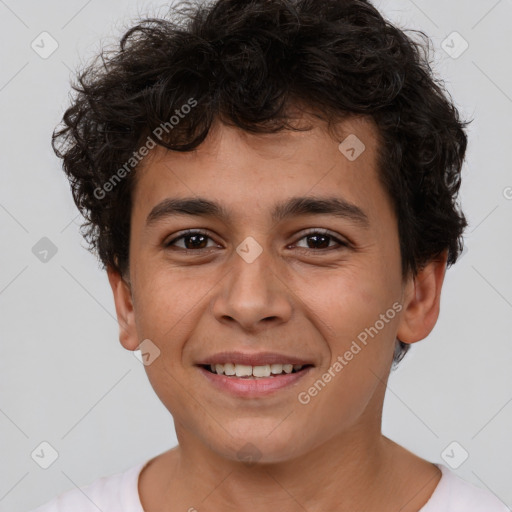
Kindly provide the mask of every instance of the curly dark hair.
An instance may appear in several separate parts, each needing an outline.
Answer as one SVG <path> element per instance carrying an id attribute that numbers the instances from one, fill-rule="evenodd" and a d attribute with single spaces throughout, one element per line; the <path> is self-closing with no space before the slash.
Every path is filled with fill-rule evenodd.
<path id="1" fill-rule="evenodd" d="M 217 0 L 209 3 L 183 2 L 170 8 L 166 16 L 140 19 L 122 36 L 118 48 L 102 51 L 77 77 L 72 104 L 65 112 L 62 124 L 53 132 L 52 145 L 68 177 L 76 205 L 85 218 L 82 234 L 103 264 L 126 276 L 129 266 L 128 255 L 132 198 L 140 149 L 150 141 L 173 151 L 191 151 L 203 142 L 215 120 L 254 133 L 274 133 L 284 129 L 304 130 L 292 124 L 292 109 L 307 109 L 330 127 L 348 116 L 365 116 L 375 121 L 379 136 L 378 155 L 379 177 L 393 204 L 397 218 L 403 275 L 416 274 L 424 265 L 447 250 L 449 267 L 456 261 L 463 247 L 462 233 L 468 224 L 456 201 L 460 185 L 460 175 L 467 144 L 465 125 L 442 82 L 434 76 L 429 60 L 430 40 L 422 31 L 407 31 L 420 37 L 416 40 L 383 18 L 376 8 L 364 0 Z M 410 346 L 398 340 L 393 360 L 396 366 Z M 179 124 L 169 121 L 179 115 Z"/>

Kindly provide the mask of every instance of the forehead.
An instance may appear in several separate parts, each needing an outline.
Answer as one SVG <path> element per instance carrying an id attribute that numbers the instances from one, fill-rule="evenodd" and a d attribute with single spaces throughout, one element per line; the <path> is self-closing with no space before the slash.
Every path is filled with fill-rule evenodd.
<path id="1" fill-rule="evenodd" d="M 264 211 L 275 220 L 276 206 L 286 198 L 312 196 L 320 198 L 338 197 L 368 212 L 368 216 L 378 215 L 378 209 L 389 205 L 389 201 L 378 179 L 377 162 L 378 132 L 374 124 L 367 119 L 357 118 L 338 123 L 330 134 L 324 125 L 311 121 L 312 129 L 305 131 L 284 131 L 273 134 L 253 134 L 219 123 L 214 124 L 205 141 L 192 152 L 168 151 L 158 145 L 136 172 L 132 218 L 148 217 L 155 206 L 168 198 L 209 198 L 223 206 L 224 213 L 246 218 Z"/>

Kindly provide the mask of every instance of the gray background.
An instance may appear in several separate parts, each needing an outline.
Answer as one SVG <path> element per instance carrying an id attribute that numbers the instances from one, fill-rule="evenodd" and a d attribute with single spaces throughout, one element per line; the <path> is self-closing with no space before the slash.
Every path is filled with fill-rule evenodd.
<path id="1" fill-rule="evenodd" d="M 107 279 L 92 255 L 87 252 L 78 231 L 79 219 L 62 170 L 49 145 L 51 132 L 68 104 L 69 81 L 72 70 L 95 54 L 101 43 L 112 43 L 139 13 L 157 14 L 164 2 L 78 0 L 41 2 L 0 0 L 1 50 L 0 90 L 1 128 L 0 218 L 1 232 L 0 271 L 0 511 L 24 512 L 64 491 L 137 464 L 177 444 L 171 417 L 151 389 L 142 364 L 120 345 L 113 301 Z M 511 260 L 512 182 L 509 120 L 512 113 L 512 75 L 510 66 L 512 5 L 510 1 L 383 0 L 375 3 L 388 18 L 403 27 L 423 29 L 433 38 L 436 70 L 445 81 L 464 117 L 476 118 L 469 129 L 470 143 L 464 173 L 461 201 L 470 223 L 466 236 L 467 250 L 460 261 L 446 273 L 440 318 L 430 337 L 414 346 L 390 380 L 385 404 L 383 430 L 386 435 L 426 459 L 447 464 L 442 455 L 453 440 L 459 444 L 447 452 L 455 461 L 465 448 L 470 457 L 455 471 L 462 477 L 495 493 L 512 507 L 512 374 L 512 283 Z M 51 444 L 60 456 L 48 469 L 42 469 L 30 456 L 43 440 Z M 30 47 L 44 30 L 58 42 L 58 49 L 45 60 Z M 56 254 L 43 263 L 31 250 L 45 236 L 58 248 Z M 446 37 L 452 54 L 462 47 L 452 32 L 459 32 L 470 47 L 455 59 L 441 48 Z"/>

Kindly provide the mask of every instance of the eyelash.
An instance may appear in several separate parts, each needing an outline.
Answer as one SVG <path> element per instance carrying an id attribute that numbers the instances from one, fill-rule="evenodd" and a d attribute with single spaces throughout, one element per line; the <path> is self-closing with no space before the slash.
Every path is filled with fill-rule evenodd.
<path id="1" fill-rule="evenodd" d="M 330 232 L 326 230 L 313 228 L 301 236 L 298 240 L 299 241 L 305 238 L 315 235 L 320 235 L 325 236 L 338 243 L 339 247 L 330 247 L 323 249 L 312 249 L 301 247 L 298 248 L 301 250 L 319 252 L 324 252 L 330 250 L 340 250 L 349 247 L 349 243 L 343 241 L 336 237 Z M 164 247 L 167 248 L 171 247 L 176 241 L 186 238 L 187 236 L 200 235 L 204 236 L 211 240 L 213 240 L 208 233 L 200 230 L 187 230 L 179 236 L 168 242 L 164 242 Z M 194 249 L 178 248 L 182 251 L 188 253 L 211 249 L 211 248 Z"/>

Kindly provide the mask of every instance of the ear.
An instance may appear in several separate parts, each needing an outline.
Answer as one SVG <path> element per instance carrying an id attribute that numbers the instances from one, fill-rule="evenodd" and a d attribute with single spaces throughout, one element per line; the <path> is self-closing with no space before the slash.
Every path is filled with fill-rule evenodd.
<path id="1" fill-rule="evenodd" d="M 137 350 L 139 345 L 135 322 L 131 290 L 130 286 L 119 273 L 118 271 L 109 266 L 107 269 L 108 280 L 112 289 L 119 326 L 119 339 L 124 348 L 128 350 Z"/>
<path id="2" fill-rule="evenodd" d="M 403 311 L 398 328 L 397 338 L 405 343 L 414 343 L 427 337 L 434 327 L 438 319 L 440 307 L 440 296 L 445 274 L 448 253 L 446 249 L 438 258 L 432 260 L 423 267 L 415 277 L 409 277 L 404 287 Z"/>

